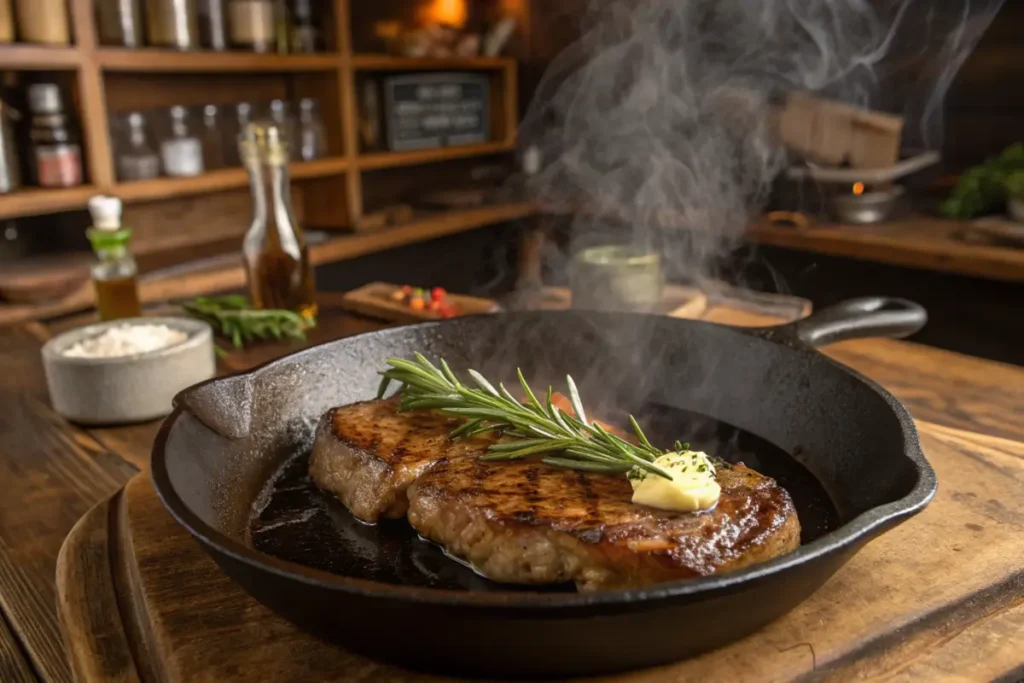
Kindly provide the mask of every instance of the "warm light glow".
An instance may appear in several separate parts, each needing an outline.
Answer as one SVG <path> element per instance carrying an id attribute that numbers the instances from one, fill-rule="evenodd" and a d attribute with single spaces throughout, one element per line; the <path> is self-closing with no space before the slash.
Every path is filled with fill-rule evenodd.
<path id="1" fill-rule="evenodd" d="M 421 15 L 425 23 L 438 23 L 450 25 L 461 28 L 466 22 L 468 13 L 466 0 L 431 0 L 422 8 Z"/>
<path id="2" fill-rule="evenodd" d="M 859 195 L 863 194 L 865 190 L 865 186 L 863 182 L 855 182 L 852 188 L 853 195 Z"/>

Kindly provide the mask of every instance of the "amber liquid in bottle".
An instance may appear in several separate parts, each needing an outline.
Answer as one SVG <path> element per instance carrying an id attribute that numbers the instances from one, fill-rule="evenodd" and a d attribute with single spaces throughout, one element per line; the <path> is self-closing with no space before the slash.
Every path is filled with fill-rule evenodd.
<path id="1" fill-rule="evenodd" d="M 102 321 L 141 316 L 141 305 L 137 293 L 137 287 L 135 275 L 124 277 L 119 277 L 108 279 L 94 279 L 96 298 L 96 307 Z"/>
<path id="2" fill-rule="evenodd" d="M 257 255 L 255 267 L 248 269 L 250 294 L 253 305 L 258 308 L 275 309 L 288 309 L 298 313 L 308 320 L 315 320 L 317 312 L 313 274 L 305 248 L 301 249 L 303 255 L 298 259 L 276 246 L 268 246 Z"/>
<path id="3" fill-rule="evenodd" d="M 244 155 L 248 165 L 253 196 L 253 222 L 243 241 L 243 252 L 251 300 L 256 308 L 290 309 L 313 323 L 317 314 L 314 275 L 303 233 L 295 219 L 290 200 L 287 148 L 274 129 L 272 135 L 261 137 L 246 147 Z"/>

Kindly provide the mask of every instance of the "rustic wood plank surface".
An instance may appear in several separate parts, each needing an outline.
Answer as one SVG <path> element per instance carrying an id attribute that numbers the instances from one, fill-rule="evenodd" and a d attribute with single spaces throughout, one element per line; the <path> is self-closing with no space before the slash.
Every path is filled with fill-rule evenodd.
<path id="1" fill-rule="evenodd" d="M 955 234 L 964 228 L 965 222 L 917 216 L 873 225 L 855 226 L 840 224 L 822 224 L 803 230 L 764 223 L 753 227 L 748 234 L 749 238 L 760 243 L 890 264 L 963 274 L 982 278 L 1015 282 L 1024 281 L 1024 250 L 1010 247 L 969 244 L 955 238 Z"/>
<path id="2" fill-rule="evenodd" d="M 0 331 L 0 401 L 11 408 L 0 417 L 0 480 L 18 482 L 7 487 L 0 508 L 0 611 L 34 671 L 45 680 L 67 680 L 68 671 L 60 644 L 54 605 L 54 573 L 59 546 L 79 516 L 123 483 L 137 469 L 144 469 L 159 421 L 130 427 L 81 430 L 68 425 L 49 410 L 38 351 L 48 331 L 37 324 Z M 953 427 L 1024 440 L 1024 369 L 901 342 L 873 340 L 843 343 L 826 350 L 830 355 L 884 384 L 905 402 L 916 417 Z M 311 344 L 378 328 L 380 323 L 338 314 L 335 294 L 323 297 L 321 324 L 307 342 Z M 232 354 L 221 370 L 226 372 L 243 370 L 300 347 L 267 345 Z M 82 323 L 81 317 L 53 325 L 57 330 Z"/>
<path id="3" fill-rule="evenodd" d="M 5 621 L 0 616 L 0 681 L 15 683 L 34 683 L 38 680 L 30 664 L 24 654 L 18 640 L 8 627 Z"/>
<path id="4" fill-rule="evenodd" d="M 934 680 L 953 673 L 963 680 L 982 680 L 1010 675 L 1023 663 L 1013 630 L 1020 622 L 1024 577 L 1024 444 L 920 423 L 923 446 L 944 485 L 927 511 L 869 544 L 814 595 L 778 621 L 746 639 L 694 659 L 664 667 L 592 680 L 620 683 L 651 683 L 668 680 L 783 681 L 812 674 L 833 680 L 858 680 L 865 676 L 886 680 Z M 402 680 L 421 682 L 454 680 L 415 674 L 320 643 L 262 606 L 221 573 L 187 533 L 176 524 L 158 500 L 147 475 L 139 475 L 111 505 L 120 512 L 113 539 L 130 585 L 119 587 L 118 596 L 132 595 L 132 606 L 123 612 L 138 618 L 148 662 L 160 663 L 156 675 L 167 681 L 265 680 L 270 681 L 342 680 L 375 683 Z M 61 584 L 61 612 L 64 622 L 90 623 L 117 609 L 98 600 L 68 599 L 68 591 L 94 595 L 80 586 Z M 95 535 L 78 528 L 65 547 L 66 566 L 81 556 L 88 563 Z M 111 643 L 103 641 L 104 658 Z"/>

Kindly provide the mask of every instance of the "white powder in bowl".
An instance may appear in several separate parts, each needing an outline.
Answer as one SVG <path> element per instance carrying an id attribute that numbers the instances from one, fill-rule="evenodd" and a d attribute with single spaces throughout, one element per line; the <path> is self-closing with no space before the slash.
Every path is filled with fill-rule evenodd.
<path id="1" fill-rule="evenodd" d="M 187 340 L 187 333 L 164 325 L 142 324 L 128 324 L 109 328 L 99 335 L 78 342 L 63 352 L 65 356 L 83 358 L 110 358 L 134 355 L 155 351 L 179 344 Z"/>

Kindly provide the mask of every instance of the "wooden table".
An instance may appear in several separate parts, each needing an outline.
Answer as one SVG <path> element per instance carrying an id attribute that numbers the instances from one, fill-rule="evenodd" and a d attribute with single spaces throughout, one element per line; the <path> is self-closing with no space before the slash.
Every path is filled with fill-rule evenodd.
<path id="1" fill-rule="evenodd" d="M 763 244 L 865 260 L 1011 282 L 1024 282 L 1024 249 L 967 243 L 956 238 L 956 233 L 964 228 L 966 222 L 917 216 L 872 225 L 822 224 L 803 229 L 762 223 L 753 227 L 748 234 L 749 239 Z"/>
<path id="2" fill-rule="evenodd" d="M 57 554 L 67 533 L 85 512 L 120 488 L 135 473 L 146 468 L 149 448 L 159 423 L 119 428 L 80 429 L 65 422 L 49 408 L 38 349 L 53 329 L 30 323 L 0 333 L 0 479 L 4 484 L 0 512 L 0 681 L 71 680 L 55 611 L 55 571 Z M 842 343 L 830 348 L 828 354 L 884 384 L 906 404 L 917 419 L 991 436 L 1024 441 L 1024 370 L 903 342 L 874 340 Z M 1019 634 L 1024 615 L 1019 585 L 1009 599 L 986 601 L 982 595 L 954 619 L 943 620 L 926 639 L 909 640 L 891 651 L 877 653 L 887 673 L 900 672 L 908 657 L 923 671 L 962 675 L 966 681 L 1000 674 L 1023 664 L 1019 652 L 1006 647 L 1006 638 Z M 337 297 L 325 296 L 322 306 L 322 323 L 309 340 L 309 344 L 379 328 L 378 322 L 348 316 L 337 309 Z M 221 364 L 224 372 L 245 369 L 291 350 L 295 347 L 265 346 L 232 355 Z M 727 314 L 712 309 L 709 318 L 731 323 Z M 992 439 L 993 448 L 1008 442 Z"/>

